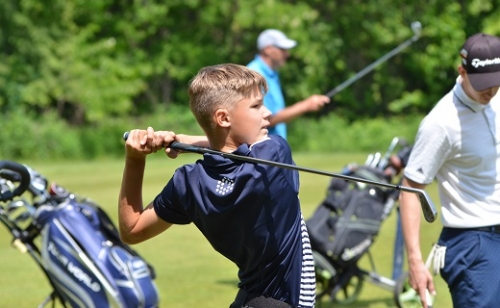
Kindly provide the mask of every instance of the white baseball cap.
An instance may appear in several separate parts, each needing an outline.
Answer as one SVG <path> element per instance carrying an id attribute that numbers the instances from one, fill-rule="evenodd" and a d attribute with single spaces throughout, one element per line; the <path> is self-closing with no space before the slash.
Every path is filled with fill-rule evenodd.
<path id="1" fill-rule="evenodd" d="M 269 46 L 274 46 L 283 49 L 289 49 L 295 47 L 298 43 L 294 40 L 290 39 L 282 32 L 278 30 L 274 29 L 266 29 L 258 36 L 257 43 L 258 50 L 261 50 Z"/>

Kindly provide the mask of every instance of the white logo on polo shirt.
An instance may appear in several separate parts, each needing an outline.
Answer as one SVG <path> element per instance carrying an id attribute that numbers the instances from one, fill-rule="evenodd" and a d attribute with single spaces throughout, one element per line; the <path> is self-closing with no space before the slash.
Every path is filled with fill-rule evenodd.
<path id="1" fill-rule="evenodd" d="M 222 178 L 224 179 L 217 181 L 216 192 L 222 195 L 224 195 L 231 192 L 233 190 L 234 184 L 234 180 L 225 177 Z"/>

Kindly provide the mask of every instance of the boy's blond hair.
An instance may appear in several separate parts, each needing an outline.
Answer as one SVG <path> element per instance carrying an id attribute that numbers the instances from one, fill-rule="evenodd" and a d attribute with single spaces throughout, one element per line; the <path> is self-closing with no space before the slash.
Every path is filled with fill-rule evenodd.
<path id="1" fill-rule="evenodd" d="M 190 81 L 189 88 L 189 98 L 190 108 L 196 119 L 201 127 L 207 134 L 213 130 L 212 118 L 215 111 L 219 108 L 226 108 L 230 109 L 234 104 L 243 99 L 252 97 L 254 95 L 260 95 L 264 96 L 267 91 L 267 84 L 263 76 L 253 70 L 241 65 L 235 64 L 221 64 L 205 67 L 199 70 L 198 74 Z"/>

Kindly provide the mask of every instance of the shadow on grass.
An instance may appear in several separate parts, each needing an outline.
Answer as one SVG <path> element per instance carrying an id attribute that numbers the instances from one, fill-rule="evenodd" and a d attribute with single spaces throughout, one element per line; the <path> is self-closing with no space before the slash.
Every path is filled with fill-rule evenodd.
<path id="1" fill-rule="evenodd" d="M 215 283 L 225 285 L 231 285 L 235 287 L 237 290 L 238 286 L 238 280 L 236 279 L 230 279 L 228 280 L 219 280 Z"/>
<path id="2" fill-rule="evenodd" d="M 387 298 L 383 298 L 366 300 L 358 300 L 352 303 L 348 304 L 341 304 L 336 302 L 332 302 L 326 297 L 320 302 L 316 302 L 316 308 L 367 308 L 376 306 L 377 307 L 386 307 L 388 308 L 397 307 L 393 299 L 389 295 Z M 238 280 L 234 279 L 227 280 L 218 280 L 216 283 L 218 284 L 232 286 L 234 287 L 236 293 L 238 286 Z"/>
<path id="3" fill-rule="evenodd" d="M 362 300 L 358 300 L 352 303 L 348 304 L 342 304 L 326 300 L 316 303 L 316 308 L 367 308 L 376 306 L 377 307 L 396 307 L 394 300 L 390 298 L 386 298 L 384 299 Z"/>

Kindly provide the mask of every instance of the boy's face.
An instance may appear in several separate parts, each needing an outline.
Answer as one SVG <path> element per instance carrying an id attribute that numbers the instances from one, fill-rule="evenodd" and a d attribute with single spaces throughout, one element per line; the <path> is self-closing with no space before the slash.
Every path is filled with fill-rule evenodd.
<path id="1" fill-rule="evenodd" d="M 231 125 L 230 136 L 233 141 L 237 144 L 252 144 L 265 138 L 268 134 L 269 118 L 271 116 L 271 112 L 263 105 L 263 95 L 259 93 L 257 96 L 254 95 L 250 98 L 243 99 L 236 103 L 229 112 L 229 117 Z"/>

